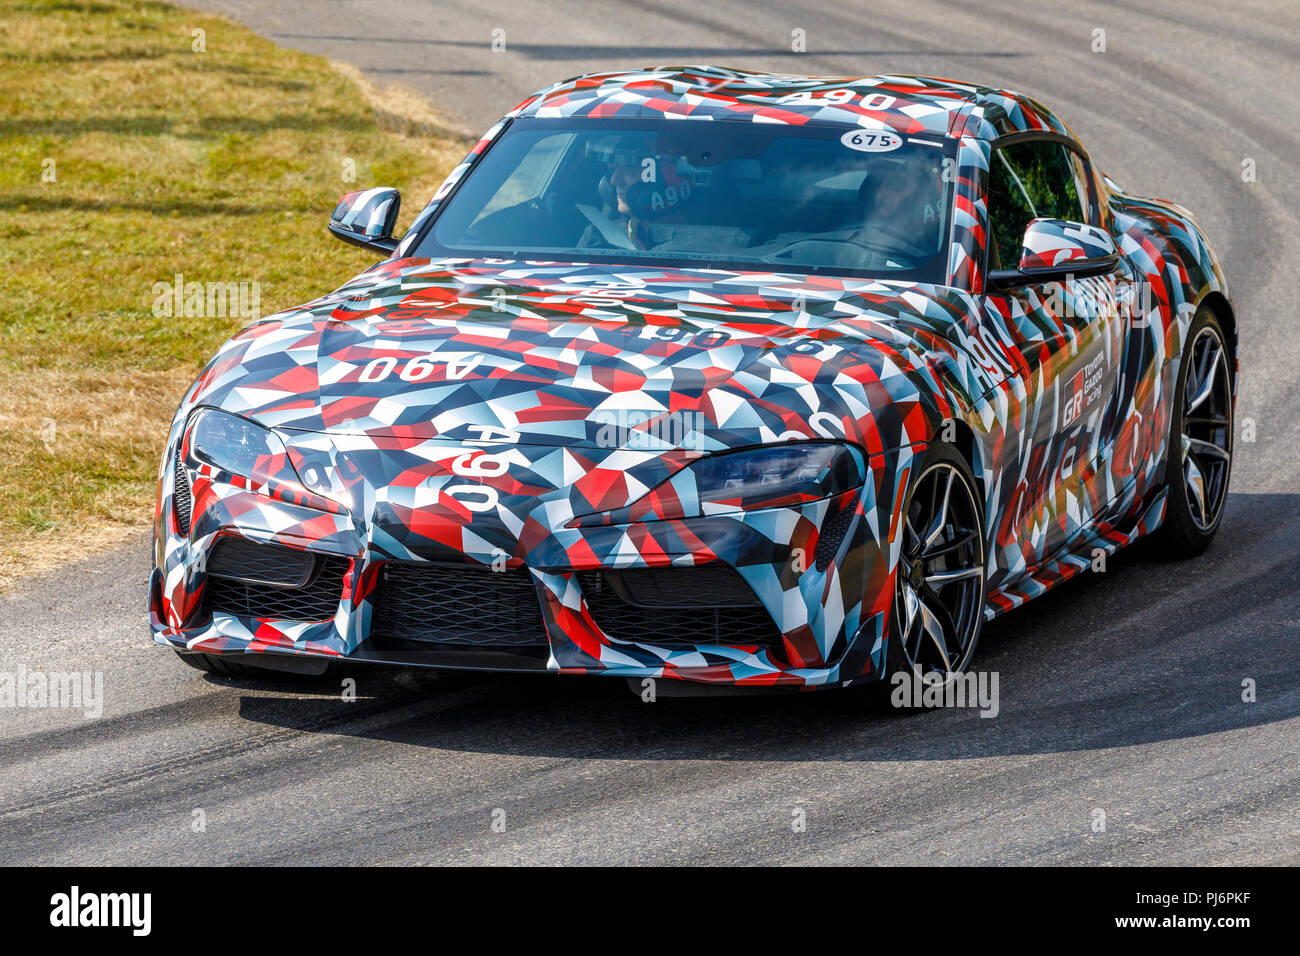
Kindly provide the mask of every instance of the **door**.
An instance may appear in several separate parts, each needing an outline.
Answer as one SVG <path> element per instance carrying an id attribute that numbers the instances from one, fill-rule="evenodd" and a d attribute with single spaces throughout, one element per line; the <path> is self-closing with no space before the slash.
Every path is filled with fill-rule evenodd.
<path id="1" fill-rule="evenodd" d="M 1003 479 L 1014 484 L 1013 503 L 998 534 L 1009 578 L 1056 552 L 1108 502 L 1105 460 L 1110 405 L 1118 383 L 1121 334 L 1116 308 L 1117 278 L 1113 275 L 1071 280 L 1066 283 L 1034 283 L 1003 292 L 991 291 L 984 296 L 985 316 L 1024 358 L 1021 374 L 1023 393 L 1009 425 L 1009 439 L 1020 443 L 1014 474 Z M 992 151 L 987 200 L 990 229 L 988 270 L 1017 268 L 1025 228 L 1033 218 L 1054 218 L 1097 225 L 1097 214 L 1082 158 L 1059 140 L 1019 140 Z M 1025 563 L 1018 566 L 1016 549 Z"/>

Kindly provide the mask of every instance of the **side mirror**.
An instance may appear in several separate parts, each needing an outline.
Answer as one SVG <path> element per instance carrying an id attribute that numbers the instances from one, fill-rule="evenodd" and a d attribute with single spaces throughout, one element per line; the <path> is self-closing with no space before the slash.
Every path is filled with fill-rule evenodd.
<path id="1" fill-rule="evenodd" d="M 328 229 L 333 235 L 351 244 L 390 256 L 397 249 L 398 241 L 392 236 L 400 206 L 399 190 L 387 187 L 377 187 L 345 194 L 329 218 Z"/>
<path id="2" fill-rule="evenodd" d="M 988 276 L 993 288 L 1005 289 L 1028 284 L 1065 281 L 1072 277 L 1084 277 L 1106 274 L 1114 270 L 1118 264 L 1119 254 L 1112 238 L 1105 230 L 1082 223 L 1055 219 L 1033 219 L 1026 228 L 1022 242 L 1022 252 L 1018 268 L 1013 270 L 994 270 Z"/>

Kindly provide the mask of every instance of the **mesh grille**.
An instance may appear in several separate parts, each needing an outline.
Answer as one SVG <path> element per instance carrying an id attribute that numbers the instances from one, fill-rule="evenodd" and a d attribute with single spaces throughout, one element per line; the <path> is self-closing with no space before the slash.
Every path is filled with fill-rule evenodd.
<path id="1" fill-rule="evenodd" d="M 592 617 L 605 633 L 616 639 L 673 647 L 709 644 L 778 647 L 783 642 L 774 622 L 740 575 L 728 566 L 716 564 L 701 567 L 579 572 L 578 579 Z"/>
<path id="2" fill-rule="evenodd" d="M 752 608 L 760 606 L 758 599 L 739 573 L 724 564 L 701 567 L 648 568 L 594 572 L 626 602 L 646 609 L 723 608 Z"/>
<path id="3" fill-rule="evenodd" d="M 178 531 L 183 535 L 188 535 L 190 530 L 192 506 L 191 488 L 187 470 L 184 464 L 181 452 L 181 443 L 178 443 L 175 456 L 174 475 L 173 510 Z"/>
<path id="4" fill-rule="evenodd" d="M 207 562 L 208 575 L 239 579 L 247 583 L 266 584 L 284 588 L 301 588 L 308 583 L 315 568 L 316 556 L 310 552 L 283 546 L 259 543 L 240 537 L 220 537 Z"/>
<path id="5" fill-rule="evenodd" d="M 537 591 L 530 572 L 524 569 L 495 572 L 487 567 L 389 564 L 381 572 L 372 633 L 377 637 L 474 647 L 513 647 L 546 646 L 547 638 Z"/>
<path id="6" fill-rule="evenodd" d="M 825 522 L 819 534 L 814 556 L 816 570 L 823 573 L 834 558 L 854 516 L 854 505 L 849 503 Z"/>
<path id="7" fill-rule="evenodd" d="M 349 566 L 347 558 L 314 554 L 274 545 L 259 544 L 241 539 L 227 538 L 220 541 L 210 558 L 202 606 L 208 614 L 220 612 L 239 616 L 294 621 L 322 621 L 334 617 L 341 600 L 343 581 Z M 300 582 L 296 587 L 267 583 L 272 580 Z M 232 574 L 251 579 L 240 580 Z"/>

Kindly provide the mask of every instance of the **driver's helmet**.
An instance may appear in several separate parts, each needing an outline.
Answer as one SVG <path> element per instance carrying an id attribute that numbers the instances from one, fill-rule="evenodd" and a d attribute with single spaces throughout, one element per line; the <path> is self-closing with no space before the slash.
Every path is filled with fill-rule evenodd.
<path id="1" fill-rule="evenodd" d="M 587 143 L 584 155 L 605 165 L 605 170 L 598 183 L 598 191 L 604 212 L 611 218 L 623 216 L 639 219 L 655 219 L 681 209 L 692 193 L 693 182 L 681 153 L 674 149 L 674 144 L 651 132 L 628 132 L 602 136 Z"/>
<path id="2" fill-rule="evenodd" d="M 587 141 L 584 150 L 587 157 L 608 166 L 618 165 L 639 167 L 643 158 L 654 154 L 656 135 L 649 132 L 627 132 L 609 134 Z"/>

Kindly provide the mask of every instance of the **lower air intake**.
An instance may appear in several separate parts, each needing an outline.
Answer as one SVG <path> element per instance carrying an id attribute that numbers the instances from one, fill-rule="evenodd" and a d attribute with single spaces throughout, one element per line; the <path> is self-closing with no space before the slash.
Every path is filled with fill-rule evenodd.
<path id="1" fill-rule="evenodd" d="M 202 605 L 208 614 L 220 612 L 245 617 L 307 622 L 329 620 L 337 612 L 342 595 L 343 580 L 350 566 L 347 558 L 313 553 L 277 545 L 259 543 L 236 537 L 221 537 L 209 557 Z"/>
<path id="2" fill-rule="evenodd" d="M 604 632 L 615 639 L 668 647 L 707 645 L 781 647 L 782 637 L 771 617 L 739 573 L 727 565 L 713 564 L 703 566 L 578 572 L 578 580 L 591 615 Z"/>

